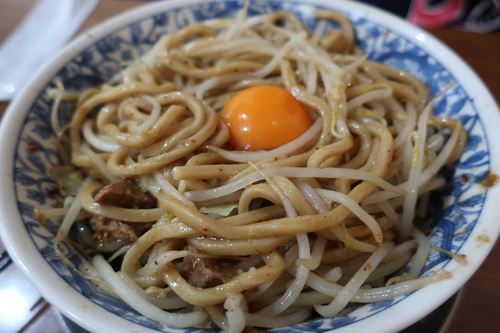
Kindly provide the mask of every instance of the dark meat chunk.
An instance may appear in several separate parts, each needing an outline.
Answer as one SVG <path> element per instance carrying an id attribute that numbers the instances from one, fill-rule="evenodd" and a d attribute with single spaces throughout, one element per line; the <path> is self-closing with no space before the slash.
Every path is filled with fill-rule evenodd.
<path id="1" fill-rule="evenodd" d="M 194 286 L 200 288 L 210 288 L 230 281 L 236 273 L 236 268 L 235 261 L 231 260 L 210 258 L 192 256 L 188 256 L 184 260 L 185 265 L 184 270 L 184 276 L 189 283 Z"/>
<path id="2" fill-rule="evenodd" d="M 155 198 L 144 192 L 135 181 L 128 179 L 120 179 L 102 188 L 96 195 L 94 199 L 99 204 L 131 209 L 149 209 L 157 207 L 157 202 Z M 107 244 L 113 244 L 119 241 L 127 243 L 136 241 L 138 237 L 151 228 L 154 223 L 140 223 L 128 222 L 112 219 L 98 215 L 93 215 L 90 220 L 90 225 L 94 232 L 93 238 L 94 246 L 100 248 Z"/>
<path id="3" fill-rule="evenodd" d="M 96 202 L 102 205 L 108 205 L 125 208 L 140 209 L 156 208 L 156 199 L 148 194 L 143 192 L 139 185 L 135 181 L 124 178 L 115 181 L 112 183 L 102 188 L 95 197 Z"/>
<path id="4" fill-rule="evenodd" d="M 93 240 L 98 244 L 109 243 L 113 243 L 119 240 L 126 242 L 135 242 L 141 234 L 150 229 L 153 223 L 135 223 L 120 221 L 97 215 L 93 215 L 90 220 L 90 224 L 95 233 L 94 232 Z"/>

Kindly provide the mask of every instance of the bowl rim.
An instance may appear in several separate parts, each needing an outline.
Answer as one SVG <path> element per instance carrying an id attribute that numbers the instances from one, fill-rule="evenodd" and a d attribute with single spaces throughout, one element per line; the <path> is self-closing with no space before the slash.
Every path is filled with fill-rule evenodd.
<path id="1" fill-rule="evenodd" d="M 130 322 L 109 312 L 79 293 L 62 279 L 50 266 L 38 251 L 25 228 L 18 228 L 17 223 L 9 223 L 10 220 L 21 221 L 14 190 L 14 183 L 12 177 L 13 163 L 16 147 L 12 145 L 1 145 L 0 154 L 7 157 L 0 166 L 0 186 L 3 199 L 0 203 L 0 234 L 11 257 L 28 279 L 50 303 L 71 320 L 89 331 L 119 332 L 139 328 L 143 332 L 158 332 Z M 364 17 L 378 24 L 397 30 L 399 35 L 410 40 L 438 61 L 454 75 L 458 82 L 467 82 L 467 94 L 475 99 L 476 107 L 482 118 L 487 136 L 490 142 L 494 142 L 493 137 L 500 142 L 500 134 L 496 134 L 494 130 L 500 127 L 500 113 L 494 99 L 486 86 L 469 65 L 445 44 L 424 30 L 390 13 L 366 4 L 345 0 L 338 0 L 334 2 L 327 0 L 288 0 L 294 2 L 334 8 L 342 8 L 346 11 L 363 13 Z M 19 131 L 32 104 L 40 94 L 43 88 L 53 77 L 62 64 L 66 64 L 78 54 L 98 40 L 134 22 L 142 20 L 158 12 L 209 1 L 203 0 L 171 0 L 144 4 L 113 16 L 105 20 L 79 35 L 40 69 L 9 105 L 0 124 L 0 141 L 5 142 L 18 142 Z M 486 243 L 467 242 L 462 251 L 475 254 L 469 258 L 468 269 L 457 269 L 452 279 L 426 287 L 424 293 L 420 290 L 409 295 L 406 303 L 427 304 L 427 307 L 414 307 L 411 317 L 406 313 L 404 307 L 392 307 L 376 316 L 388 324 L 382 330 L 366 324 L 366 320 L 361 321 L 359 327 L 369 328 L 373 332 L 396 332 L 419 320 L 436 308 L 459 290 L 462 286 L 474 273 L 490 252 L 500 233 L 500 226 L 490 222 L 495 218 L 494 210 L 495 204 L 492 198 L 500 198 L 500 188 L 494 187 L 489 189 L 483 210 L 485 214 L 474 229 L 470 236 L 474 239 L 486 234 L 491 240 Z M 500 148 L 491 144 L 491 171 L 496 174 L 500 174 Z M 354 326 L 348 325 L 333 331 L 340 333 L 351 331 Z M 428 294 L 440 295 L 434 297 L 430 303 L 426 298 Z M 404 324 L 394 318 L 407 318 Z M 460 67 L 461 71 L 450 71 L 452 67 Z M 233 0 L 209 0 L 213 2 L 224 2 Z M 59 281 L 54 284 L 46 281 Z M 46 278 L 39 279 L 40 274 Z"/>

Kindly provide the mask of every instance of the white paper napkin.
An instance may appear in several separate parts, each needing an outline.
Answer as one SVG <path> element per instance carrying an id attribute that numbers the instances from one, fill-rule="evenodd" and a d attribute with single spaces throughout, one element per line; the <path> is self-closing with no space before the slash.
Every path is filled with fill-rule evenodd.
<path id="1" fill-rule="evenodd" d="M 15 30 L 8 36 L 0 47 L 0 100 L 5 101 L 9 100 L 22 89 L 24 85 L 34 74 L 46 60 L 55 55 L 60 48 L 70 39 L 97 5 L 100 0 L 38 0 Z"/>

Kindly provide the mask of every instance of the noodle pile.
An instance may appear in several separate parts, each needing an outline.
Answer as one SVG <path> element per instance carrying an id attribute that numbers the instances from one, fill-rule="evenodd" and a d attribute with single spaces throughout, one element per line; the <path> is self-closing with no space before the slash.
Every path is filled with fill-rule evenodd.
<path id="1" fill-rule="evenodd" d="M 191 25 L 175 33 L 162 36 L 149 53 L 128 65 L 114 81 L 82 93 L 74 116 L 67 128 L 59 125 L 54 115 L 53 125 L 62 145 L 70 144 L 69 164 L 56 170 L 62 182 L 80 173 L 85 175 L 77 190 L 67 190 L 66 206 L 52 215 L 65 215 L 55 242 L 55 249 L 73 227 L 80 229 L 78 246 L 93 258 L 80 272 L 145 316 L 171 327 L 211 327 L 239 333 L 247 327 L 270 328 L 297 324 L 316 316 L 333 317 L 351 303 L 373 303 L 406 294 L 451 275 L 442 269 L 426 277 L 419 277 L 431 250 L 430 241 L 414 223 L 417 218 L 424 219 L 430 192 L 444 186 L 445 178 L 438 173 L 444 167 L 452 166 L 464 149 L 467 134 L 458 120 L 433 116 L 427 88 L 414 76 L 369 60 L 356 46 L 353 28 L 345 17 L 329 10 L 317 10 L 318 31 L 310 31 L 292 14 L 283 12 L 247 17 L 245 7 L 234 19 L 214 20 Z M 229 129 L 218 113 L 237 91 L 260 84 L 284 87 L 306 108 L 315 124 L 296 140 L 270 151 L 237 151 L 228 146 Z M 121 198 L 100 199 L 102 189 L 111 184 L 130 184 L 131 180 L 141 191 L 122 189 L 123 193 L 135 192 L 150 205 L 124 205 Z M 341 28 L 321 30 L 332 22 Z"/>

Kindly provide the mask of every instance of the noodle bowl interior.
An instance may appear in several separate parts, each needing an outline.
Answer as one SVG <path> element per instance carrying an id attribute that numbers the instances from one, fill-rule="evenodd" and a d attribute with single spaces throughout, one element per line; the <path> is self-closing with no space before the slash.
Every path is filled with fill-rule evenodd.
<path id="1" fill-rule="evenodd" d="M 65 199 L 62 207 L 39 213 L 39 219 L 61 219 L 60 228 L 53 245 L 64 261 L 60 248 L 72 228 L 79 230 L 76 245 L 86 259 L 78 272 L 146 317 L 170 327 L 204 327 L 239 333 L 249 327 L 270 328 L 299 324 L 315 316 L 333 317 L 351 304 L 373 303 L 405 294 L 451 276 L 445 269 L 424 277 L 419 277 L 432 247 L 425 233 L 426 212 L 430 193 L 447 183 L 440 171 L 451 167 L 461 155 L 468 139 L 460 120 L 434 116 L 427 87 L 413 75 L 368 59 L 356 45 L 354 30 L 346 17 L 329 10 L 318 9 L 314 15 L 319 22 L 334 22 L 339 28 L 311 32 L 291 13 L 283 12 L 247 17 L 245 7 L 233 18 L 192 24 L 175 33 L 164 35 L 146 55 L 129 63 L 114 80 L 79 94 L 78 104 L 69 126 L 59 125 L 57 103 L 69 95 L 60 85 L 51 121 L 67 163 L 54 167 L 53 175 Z M 239 125 L 252 143 L 235 144 Z M 239 120 L 232 124 L 225 115 L 230 102 Z M 285 95 L 283 104 L 275 103 L 282 91 Z M 247 94 L 252 89 L 263 91 L 263 95 Z M 241 117 L 255 118 L 246 124 Z"/>

